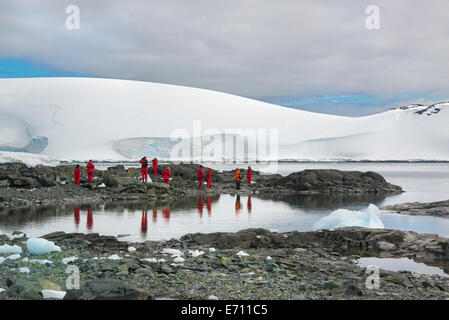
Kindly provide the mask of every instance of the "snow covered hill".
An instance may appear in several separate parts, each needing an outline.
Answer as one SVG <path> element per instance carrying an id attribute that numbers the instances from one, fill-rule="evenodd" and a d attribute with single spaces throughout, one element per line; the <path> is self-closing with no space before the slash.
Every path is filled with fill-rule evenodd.
<path id="1" fill-rule="evenodd" d="M 168 139 L 175 129 L 189 132 L 191 137 L 219 135 L 215 132 L 226 133 L 228 129 L 250 130 L 255 129 L 278 129 L 279 145 L 276 157 L 280 159 L 300 159 L 321 160 L 325 159 L 382 160 L 449 160 L 449 130 L 447 126 L 449 118 L 449 102 L 430 106 L 415 105 L 399 108 L 375 115 L 357 118 L 328 115 L 291 109 L 219 92 L 180 86 L 135 81 L 87 78 L 28 78 L 24 79 L 0 79 L 0 151 L 38 152 L 42 149 L 41 154 L 60 159 L 85 160 L 90 158 L 100 160 L 116 160 L 139 157 L 144 154 L 151 156 L 168 157 L 170 148 L 176 143 Z M 201 121 L 201 131 L 197 132 L 193 129 L 194 121 Z M 256 154 L 254 147 L 247 147 L 249 153 Z M 221 160 L 227 155 L 222 155 L 216 159 Z"/>

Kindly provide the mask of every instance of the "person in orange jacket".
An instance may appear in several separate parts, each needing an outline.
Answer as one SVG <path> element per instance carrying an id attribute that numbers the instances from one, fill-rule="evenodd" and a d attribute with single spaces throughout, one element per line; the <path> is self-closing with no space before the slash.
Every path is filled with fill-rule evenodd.
<path id="1" fill-rule="evenodd" d="M 249 165 L 247 172 L 247 177 L 248 185 L 251 185 L 252 174 L 252 170 L 250 166 Z"/>
<path id="2" fill-rule="evenodd" d="M 147 182 L 148 172 L 148 161 L 145 155 L 139 162 L 140 162 L 141 166 L 142 181 Z"/>
<path id="3" fill-rule="evenodd" d="M 239 169 L 236 169 L 235 173 L 236 189 L 236 190 L 240 190 L 240 182 L 242 177 L 243 177 Z"/>
<path id="4" fill-rule="evenodd" d="M 158 161 L 156 157 L 152 160 L 153 170 L 154 176 L 158 176 L 157 175 Z"/>
<path id="5" fill-rule="evenodd" d="M 164 183 L 169 184 L 169 180 L 171 175 L 170 168 L 168 167 L 162 172 L 163 180 L 164 178 Z"/>
<path id="6" fill-rule="evenodd" d="M 92 183 L 93 180 L 94 170 L 95 167 L 92 161 L 93 160 L 89 160 L 89 162 L 87 164 L 86 169 L 87 167 L 87 172 L 88 182 L 91 183 Z"/>
<path id="7" fill-rule="evenodd" d="M 203 184 L 204 174 L 203 170 L 203 166 L 201 165 L 200 165 L 197 171 L 197 175 L 199 183 L 199 187 L 201 188 Z"/>
<path id="8" fill-rule="evenodd" d="M 212 172 L 211 168 L 209 168 L 206 175 L 207 187 L 207 188 L 211 188 L 212 187 L 211 182 L 211 178 Z"/>
<path id="9" fill-rule="evenodd" d="M 80 181 L 81 173 L 81 169 L 79 165 L 78 163 L 74 169 L 74 183 L 75 185 L 79 185 Z"/>

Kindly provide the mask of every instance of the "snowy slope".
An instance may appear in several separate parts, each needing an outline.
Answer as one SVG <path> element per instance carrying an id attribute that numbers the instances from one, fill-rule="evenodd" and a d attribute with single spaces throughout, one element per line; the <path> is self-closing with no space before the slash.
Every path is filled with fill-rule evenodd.
<path id="1" fill-rule="evenodd" d="M 223 132 L 227 129 L 279 129 L 279 158 L 302 159 L 352 158 L 357 159 L 449 159 L 449 130 L 447 126 L 449 118 L 449 104 L 437 106 L 420 114 L 416 112 L 427 108 L 419 105 L 389 111 L 371 116 L 356 118 L 327 115 L 286 108 L 228 94 L 194 88 L 154 83 L 122 80 L 83 78 L 30 78 L 26 79 L 0 79 L 0 149 L 6 146 L 25 147 L 32 137 L 48 137 L 48 145 L 41 153 L 57 158 L 81 160 L 89 159 L 123 159 L 128 154 L 137 155 L 140 151 L 157 149 L 154 138 L 158 138 L 165 149 L 170 135 L 175 129 L 184 129 L 192 133 L 193 121 L 201 121 L 203 135 L 207 135 L 210 128 Z M 133 153 L 117 152 L 117 146 L 124 146 Z M 151 141 L 151 148 L 141 142 Z M 435 108 L 440 110 L 436 113 L 432 113 Z"/>

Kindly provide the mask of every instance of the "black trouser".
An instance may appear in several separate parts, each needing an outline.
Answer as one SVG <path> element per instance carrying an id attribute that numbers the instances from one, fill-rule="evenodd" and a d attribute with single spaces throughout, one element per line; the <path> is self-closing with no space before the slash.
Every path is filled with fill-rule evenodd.
<path id="1" fill-rule="evenodd" d="M 240 190 L 240 181 L 236 181 L 236 189 L 239 190 Z"/>

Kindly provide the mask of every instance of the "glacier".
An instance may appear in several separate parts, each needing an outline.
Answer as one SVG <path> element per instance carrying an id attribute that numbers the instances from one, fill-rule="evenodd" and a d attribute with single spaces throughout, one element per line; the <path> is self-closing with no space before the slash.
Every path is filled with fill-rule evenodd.
<path id="1" fill-rule="evenodd" d="M 334 211 L 327 216 L 320 219 L 313 224 L 313 230 L 324 229 L 330 229 L 351 226 L 356 226 L 368 228 L 378 228 L 383 229 L 384 225 L 380 217 L 380 212 L 377 206 L 370 204 L 365 210 L 359 211 L 355 211 L 344 209 L 339 209 Z"/>
<path id="2" fill-rule="evenodd" d="M 210 139 L 224 136 L 239 139 L 245 130 L 278 130 L 278 150 L 274 157 L 260 158 L 249 138 L 247 146 L 248 159 L 269 160 L 327 160 L 332 159 L 355 160 L 449 160 L 449 132 L 447 125 L 449 118 L 449 103 L 404 106 L 373 115 L 361 117 L 348 117 L 323 114 L 288 108 L 220 92 L 190 87 L 138 81 L 90 78 L 28 78 L 0 79 L 0 160 L 8 157 L 10 162 L 17 154 L 20 161 L 53 159 L 66 160 L 135 160 L 144 155 L 166 159 L 170 158 L 170 151 L 180 140 L 170 138 L 173 132 L 183 130 L 191 133 L 189 138 L 181 139 L 184 144 L 198 138 L 200 151 L 208 147 Z M 212 153 L 206 160 L 226 161 L 224 154 Z M 194 122 L 201 123 L 201 131 L 196 133 L 193 127 Z M 26 157 L 22 154 L 32 155 L 36 154 L 44 158 Z M 194 147 L 193 154 L 200 153 Z M 235 134 L 227 131 L 237 130 Z"/>

